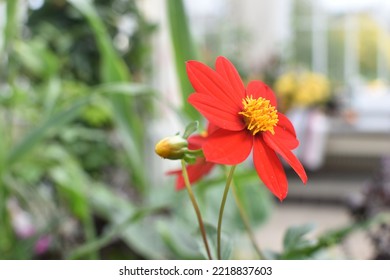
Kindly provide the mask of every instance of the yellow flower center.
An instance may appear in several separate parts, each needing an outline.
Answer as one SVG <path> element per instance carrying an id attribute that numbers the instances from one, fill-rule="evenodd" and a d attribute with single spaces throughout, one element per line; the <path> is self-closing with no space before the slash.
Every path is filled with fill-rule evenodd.
<path id="1" fill-rule="evenodd" d="M 248 129 L 254 135 L 260 132 L 270 131 L 274 135 L 274 128 L 278 122 L 278 117 L 276 108 L 270 104 L 270 101 L 264 98 L 253 99 L 253 96 L 248 96 L 241 101 L 244 107 L 242 111 L 238 114 L 243 115 L 247 130 Z"/>

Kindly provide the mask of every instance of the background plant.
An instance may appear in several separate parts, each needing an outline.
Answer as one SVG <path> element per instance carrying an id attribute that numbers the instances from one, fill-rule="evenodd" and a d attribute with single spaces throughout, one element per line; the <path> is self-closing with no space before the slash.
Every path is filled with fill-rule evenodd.
<path id="1" fill-rule="evenodd" d="M 0 96 L 0 207 L 0 259 L 52 258 L 57 259 L 121 259 L 201 259 L 206 256 L 200 249 L 201 237 L 194 223 L 193 211 L 186 195 L 181 192 L 175 192 L 172 180 L 162 187 L 151 184 L 150 155 L 153 151 L 148 123 L 161 116 L 157 105 L 163 102 L 159 91 L 151 87 L 151 37 L 158 26 L 147 21 L 136 5 L 137 1 L 125 0 L 106 1 L 68 0 L 45 1 L 42 7 L 30 9 L 24 0 L 9 0 L 5 2 L 6 18 L 1 51 Z M 182 0 L 166 1 L 175 59 L 183 101 L 192 91 L 184 72 L 184 61 L 198 57 L 196 45 L 193 41 Z M 244 165 L 237 168 L 234 179 L 237 193 L 253 227 L 257 228 L 266 222 L 272 210 L 273 201 L 265 190 L 259 186 L 257 175 L 251 166 Z M 216 248 L 216 230 L 212 225 L 216 224 L 220 198 L 225 179 L 225 171 L 216 169 L 211 175 L 195 186 L 194 190 L 207 224 L 206 229 L 211 241 L 211 247 Z M 226 206 L 224 228 L 225 258 L 234 258 L 239 250 L 235 242 L 245 240 L 244 226 L 233 200 L 229 198 Z M 178 110 L 178 118 L 185 122 L 200 118 L 194 109 L 185 102 Z M 48 241 L 44 250 L 36 250 L 40 240 Z"/>

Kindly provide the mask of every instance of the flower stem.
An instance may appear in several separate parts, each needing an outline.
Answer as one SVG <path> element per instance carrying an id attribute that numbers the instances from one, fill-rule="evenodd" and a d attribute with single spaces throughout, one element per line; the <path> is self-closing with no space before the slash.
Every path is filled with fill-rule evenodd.
<path id="1" fill-rule="evenodd" d="M 183 178 L 184 178 L 185 185 L 192 203 L 197 216 L 198 221 L 205 248 L 208 256 L 209 260 L 212 260 L 212 258 L 207 239 L 204 225 L 200 211 L 191 187 L 186 167 L 185 162 L 184 160 L 181 160 Z"/>
<path id="2" fill-rule="evenodd" d="M 234 166 L 236 165 L 232 166 L 228 175 L 228 176 L 225 187 L 222 200 L 221 203 L 219 215 L 217 233 L 217 245 L 218 259 L 221 260 L 221 231 L 223 214 L 226 201 L 229 190 L 232 180 L 234 171 L 236 166 Z"/>
<path id="3" fill-rule="evenodd" d="M 233 193 L 234 198 L 242 220 L 249 237 L 253 247 L 260 258 L 261 259 L 266 259 L 259 246 L 256 242 L 251 226 L 249 220 L 249 218 L 245 210 L 237 193 L 236 186 L 233 181 L 232 183 Z"/>

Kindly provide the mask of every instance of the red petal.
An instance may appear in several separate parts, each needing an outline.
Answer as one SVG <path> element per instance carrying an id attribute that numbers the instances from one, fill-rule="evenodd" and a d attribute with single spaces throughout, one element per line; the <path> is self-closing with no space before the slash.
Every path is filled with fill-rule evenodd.
<path id="1" fill-rule="evenodd" d="M 205 143 L 206 139 L 207 138 L 198 134 L 194 135 L 191 135 L 188 139 L 188 149 L 193 150 L 201 149 L 203 144 Z"/>
<path id="2" fill-rule="evenodd" d="M 284 143 L 287 148 L 291 150 L 296 148 L 299 144 L 299 142 L 296 137 L 295 131 L 293 126 L 286 116 L 282 114 L 278 113 L 278 116 L 279 120 L 277 125 L 274 129 L 275 133 L 273 137 L 277 137 L 280 141 Z"/>
<path id="3" fill-rule="evenodd" d="M 178 176 L 176 178 L 175 188 L 176 190 L 180 190 L 184 188 L 185 187 L 183 175 L 182 177 L 182 170 L 180 169 L 176 169 L 178 170 L 173 170 L 166 172 L 166 175 L 174 175 Z"/>
<path id="4" fill-rule="evenodd" d="M 287 149 L 292 150 L 298 147 L 299 143 L 299 142 L 296 137 L 291 134 L 286 130 L 279 126 L 277 126 L 274 128 L 275 134 L 271 137 L 275 137 L 279 139 L 279 141 L 283 142 Z"/>
<path id="5" fill-rule="evenodd" d="M 242 99 L 224 79 L 216 72 L 209 67 L 202 63 L 195 61 L 188 61 L 186 65 L 187 73 L 190 81 L 196 92 L 202 93 L 210 95 L 219 100 L 220 107 L 226 105 L 224 104 L 229 104 L 230 107 L 234 108 L 236 112 L 240 111 L 242 107 Z"/>
<path id="6" fill-rule="evenodd" d="M 275 152 L 266 145 L 263 141 L 262 137 L 255 137 L 254 141 L 253 156 L 255 168 L 259 176 L 269 190 L 282 201 L 287 195 L 288 189 L 288 184 L 286 176 L 282 165 L 278 157 Z"/>
<path id="7" fill-rule="evenodd" d="M 196 93 L 189 96 L 188 101 L 191 104 L 210 122 L 213 123 L 219 127 L 227 130 L 238 131 L 244 129 L 245 125 L 237 112 L 226 104 L 222 104 L 219 100 L 210 95 L 198 93 Z"/>
<path id="8" fill-rule="evenodd" d="M 208 123 L 207 131 L 207 135 L 211 135 L 212 133 L 219 129 L 219 127 L 212 123 Z"/>
<path id="9" fill-rule="evenodd" d="M 295 128 L 291 122 L 284 114 L 278 113 L 278 120 L 279 118 L 278 126 L 282 126 L 284 130 L 286 130 L 295 136 L 296 136 Z"/>
<path id="10" fill-rule="evenodd" d="M 248 85 L 246 91 L 246 96 L 251 96 L 256 99 L 260 97 L 270 100 L 271 105 L 277 107 L 277 102 L 275 94 L 272 91 L 266 84 L 260 81 L 254 80 L 256 81 L 251 81 Z"/>
<path id="11" fill-rule="evenodd" d="M 240 98 L 241 99 L 245 98 L 245 88 L 241 78 L 239 74 L 234 66 L 229 60 L 224 57 L 221 56 L 217 58 L 216 63 L 216 70 L 231 86 L 235 92 Z"/>
<path id="12" fill-rule="evenodd" d="M 206 142 L 203 146 L 203 151 L 207 161 L 222 164 L 234 165 L 243 162 L 249 155 L 252 148 L 253 142 L 253 136 L 245 131 L 231 131 L 220 129 L 215 132 L 209 136 Z"/>
<path id="13" fill-rule="evenodd" d="M 206 162 L 204 158 L 198 158 L 195 164 L 187 165 L 186 169 L 187 169 L 189 180 L 191 184 L 192 184 L 200 180 L 201 178 L 209 173 L 215 165 L 216 164 L 212 163 Z M 184 177 L 183 179 L 182 171 L 180 168 L 179 170 L 175 170 L 167 172 L 168 175 L 177 175 L 176 182 L 176 187 L 175 185 L 176 190 L 180 190 L 185 188 Z"/>
<path id="14" fill-rule="evenodd" d="M 275 137 L 270 133 L 263 133 L 263 137 L 266 144 L 272 149 L 283 157 L 286 161 L 295 171 L 301 179 L 304 184 L 306 184 L 307 180 L 307 176 L 305 171 L 302 165 L 295 155 L 288 148 L 279 138 Z"/>

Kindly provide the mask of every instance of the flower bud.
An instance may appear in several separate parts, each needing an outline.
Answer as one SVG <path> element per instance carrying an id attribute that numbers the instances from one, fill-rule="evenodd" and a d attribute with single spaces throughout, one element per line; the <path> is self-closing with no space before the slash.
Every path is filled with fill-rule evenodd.
<path id="1" fill-rule="evenodd" d="M 187 140 L 182 137 L 178 135 L 167 137 L 158 142 L 155 147 L 155 152 L 160 156 L 167 159 L 183 159 L 186 155 L 187 150 L 188 152 L 188 144 Z"/>

